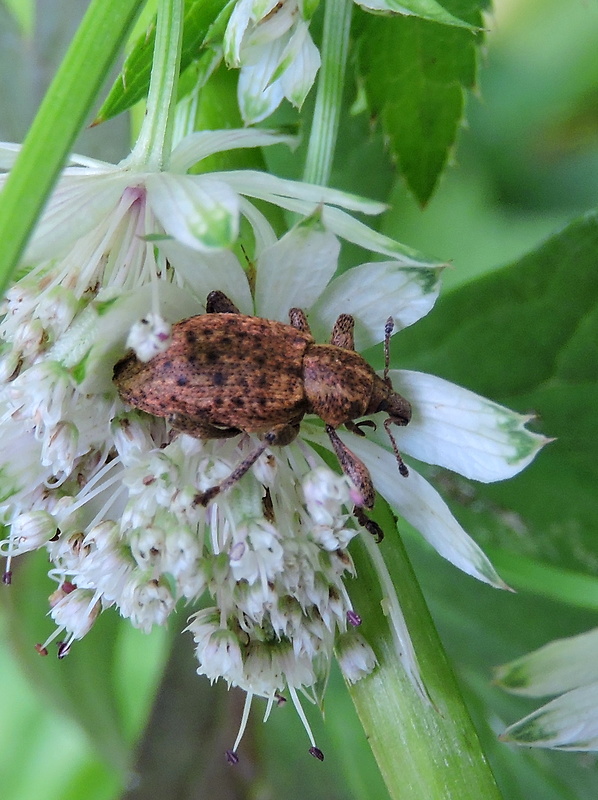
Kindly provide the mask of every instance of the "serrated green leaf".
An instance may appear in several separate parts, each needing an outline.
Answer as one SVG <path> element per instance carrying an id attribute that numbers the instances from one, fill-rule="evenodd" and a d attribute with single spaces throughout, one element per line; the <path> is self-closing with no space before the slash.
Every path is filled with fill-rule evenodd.
<path id="1" fill-rule="evenodd" d="M 442 5 L 434 0 L 355 0 L 366 10 L 415 16 L 419 18 L 453 26 L 472 28 L 476 27 L 451 13 Z"/>
<path id="2" fill-rule="evenodd" d="M 371 17 L 364 23 L 360 54 L 360 67 L 364 77 L 366 96 L 371 113 L 379 117 L 393 156 L 397 161 L 408 185 L 421 204 L 425 204 L 433 192 L 438 179 L 448 160 L 463 116 L 464 106 L 464 90 L 474 85 L 476 73 L 476 44 L 479 38 L 473 32 L 412 17 Z M 477 4 L 462 2 L 454 5 L 460 8 L 460 15 L 480 25 L 481 19 Z"/>
<path id="3" fill-rule="evenodd" d="M 127 110 L 146 95 L 149 85 L 155 39 L 155 20 L 144 35 L 140 37 L 127 58 L 120 73 L 95 119 L 94 124 L 99 124 Z M 182 43 L 180 69 L 181 73 L 200 56 L 202 45 L 212 25 L 227 4 L 227 0 L 186 0 L 185 5 L 183 39 Z"/>

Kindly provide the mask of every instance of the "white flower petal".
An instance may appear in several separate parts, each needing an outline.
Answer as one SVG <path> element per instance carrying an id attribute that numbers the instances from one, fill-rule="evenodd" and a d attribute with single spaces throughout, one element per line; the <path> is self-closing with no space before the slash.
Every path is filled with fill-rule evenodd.
<path id="1" fill-rule="evenodd" d="M 363 223 L 355 219 L 339 208 L 325 207 L 323 211 L 323 219 L 326 227 L 341 237 L 368 250 L 392 257 L 406 266 L 421 267 L 433 267 L 446 266 L 442 262 L 428 259 L 413 249 L 377 232 Z M 302 210 L 290 208 L 289 210 Z"/>
<path id="2" fill-rule="evenodd" d="M 394 388 L 409 400 L 413 408 L 413 416 L 409 425 L 400 430 L 400 447 L 407 453 L 422 461 L 450 469 L 468 478 L 484 482 L 489 482 L 506 479 L 518 473 L 533 460 L 539 449 L 550 440 L 523 427 L 530 417 L 519 414 L 443 379 L 422 373 L 405 370 L 391 370 L 390 375 Z"/>
<path id="3" fill-rule="evenodd" d="M 367 263 L 348 270 L 329 284 L 310 311 L 310 324 L 318 341 L 323 340 L 329 333 L 338 315 L 348 313 L 355 317 L 355 344 L 358 351 L 383 341 L 385 323 L 389 316 L 393 317 L 396 331 L 409 326 L 428 313 L 436 301 L 440 285 L 438 269 L 406 268 L 398 261 Z"/>
<path id="4" fill-rule="evenodd" d="M 312 86 L 321 63 L 320 53 L 310 36 L 308 26 L 305 22 L 297 25 L 282 56 L 274 75 L 274 79 L 280 78 L 282 87 L 285 96 L 296 107 L 300 108 Z"/>
<path id="5" fill-rule="evenodd" d="M 523 745 L 573 751 L 589 751 L 598 750 L 598 682 L 570 691 L 548 703 L 507 728 L 500 738 L 504 741 L 512 741 Z"/>
<path id="6" fill-rule="evenodd" d="M 274 245 L 264 250 L 260 257 L 256 283 L 256 314 L 267 318 L 287 322 L 289 309 L 294 307 L 309 308 L 319 296 L 336 270 L 340 244 L 333 234 L 313 228 L 315 224 L 313 218 L 292 229 Z"/>
<path id="7" fill-rule="evenodd" d="M 34 233 L 23 259 L 27 263 L 45 260 L 62 255 L 67 246 L 97 226 L 118 204 L 120 198 L 131 180 L 131 176 L 113 171 L 104 175 L 95 175 L 91 181 L 89 174 L 69 175 L 62 178 L 51 196 Z"/>
<path id="8" fill-rule="evenodd" d="M 277 9 L 276 14 L 280 13 L 284 9 L 293 6 L 293 3 L 286 0 L 286 2 L 282 3 L 278 0 L 250 0 L 251 6 L 251 18 L 255 21 L 262 21 L 264 17 L 271 13 L 279 4 L 282 5 L 282 9 Z"/>
<path id="9" fill-rule="evenodd" d="M 0 142 L 0 169 L 8 170 L 12 168 L 21 149 L 22 145 L 20 144 L 9 142 Z"/>
<path id="10" fill-rule="evenodd" d="M 238 68 L 241 64 L 240 55 L 242 41 L 251 19 L 252 12 L 253 0 L 238 0 L 235 5 L 225 31 L 223 45 L 224 57 L 228 67 Z"/>
<path id="11" fill-rule="evenodd" d="M 232 129 L 230 130 L 210 130 L 195 132 L 182 139 L 172 153 L 170 164 L 170 169 L 174 172 L 184 172 L 199 161 L 215 153 L 237 149 L 269 146 L 282 143 L 292 148 L 296 146 L 298 142 L 297 137 L 279 134 L 273 131 L 250 129 Z"/>
<path id="12" fill-rule="evenodd" d="M 318 205 L 337 205 L 349 210 L 374 215 L 382 213 L 387 208 L 385 204 L 332 188 L 287 179 L 254 170 L 232 170 L 227 172 L 211 174 L 216 179 L 221 179 L 225 181 L 241 194 L 274 203 L 290 210 L 300 211 L 304 216 L 309 216 Z M 298 205 L 298 201 L 305 201 L 306 205 Z"/>
<path id="13" fill-rule="evenodd" d="M 255 253 L 256 257 L 260 256 L 264 249 L 273 245 L 277 242 L 277 238 L 276 233 L 265 216 L 249 201 L 240 195 L 240 209 L 242 214 L 248 221 L 252 228 L 255 239 Z"/>
<path id="14" fill-rule="evenodd" d="M 310 216 L 319 205 L 323 205 L 321 213 L 325 227 L 342 238 L 368 249 L 392 257 L 406 266 L 421 267 L 433 267 L 444 266 L 440 262 L 427 259 L 413 249 L 375 231 L 340 209 L 328 204 L 340 205 L 348 209 L 373 214 L 381 213 L 385 209 L 384 205 L 325 187 L 286 180 L 273 176 L 248 170 L 223 173 L 223 179 L 227 181 L 242 194 L 272 203 L 303 216 Z M 219 172 L 212 175 L 219 176 Z"/>
<path id="15" fill-rule="evenodd" d="M 148 202 L 166 232 L 182 243 L 194 249 L 208 251 L 229 247 L 237 240 L 239 221 L 239 207 L 237 194 L 224 182 L 206 175 L 173 175 L 166 172 L 147 175 L 146 183 L 148 194 Z"/>
<path id="16" fill-rule="evenodd" d="M 410 466 L 408 478 L 400 476 L 394 455 L 377 444 L 366 439 L 347 432 L 338 431 L 339 435 L 352 452 L 362 460 L 370 472 L 376 490 L 382 494 L 396 512 L 416 528 L 438 553 L 466 573 L 498 588 L 507 588 L 486 556 L 455 519 L 444 501 L 432 486 Z M 301 436 L 331 449 L 331 445 L 324 434 L 313 432 L 305 425 Z"/>
<path id="17" fill-rule="evenodd" d="M 510 692 L 516 694 L 537 697 L 552 695 L 567 691 L 592 683 L 598 682 L 598 628 L 583 634 L 554 641 L 531 653 L 495 669 L 495 681 Z M 595 713 L 598 717 L 598 705 Z"/>
<path id="18" fill-rule="evenodd" d="M 186 284 L 192 289 L 193 293 L 201 301 L 201 308 L 197 307 L 196 314 L 205 308 L 205 301 L 210 291 L 217 290 L 224 292 L 235 304 L 243 314 L 253 315 L 253 301 L 245 272 L 235 255 L 230 250 L 223 250 L 216 253 L 199 253 L 171 240 L 156 243 L 172 265 L 176 273 L 184 278 Z"/>
<path id="19" fill-rule="evenodd" d="M 244 65 L 248 64 L 254 65 L 260 57 L 260 51 L 263 46 L 279 40 L 281 47 L 288 39 L 287 32 L 291 29 L 296 18 L 296 7 L 293 3 L 285 2 L 281 3 L 277 0 L 268 0 L 267 3 L 254 4 L 253 18 L 257 23 L 245 39 L 241 60 Z"/>
<path id="20" fill-rule="evenodd" d="M 278 106 L 284 97 L 281 82 L 277 81 L 272 82 L 272 78 L 281 54 L 280 42 L 274 42 L 262 47 L 263 55 L 253 64 L 246 64 L 242 67 L 239 75 L 237 92 L 240 111 L 243 119 L 246 124 L 256 123 L 268 117 Z"/>

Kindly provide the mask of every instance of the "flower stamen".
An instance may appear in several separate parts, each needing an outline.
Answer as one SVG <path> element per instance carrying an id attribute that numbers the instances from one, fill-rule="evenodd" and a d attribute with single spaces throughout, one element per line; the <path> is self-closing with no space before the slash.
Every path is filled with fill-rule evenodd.
<path id="1" fill-rule="evenodd" d="M 316 745 L 315 738 L 312 731 L 297 694 L 295 687 L 290 684 L 288 686 L 289 693 L 296 711 L 304 727 L 311 745 L 311 746 L 308 752 L 322 762 L 324 760 L 324 756 L 321 750 Z"/>
<path id="2" fill-rule="evenodd" d="M 246 695 L 243 711 L 238 733 L 233 746 L 232 749 L 226 751 L 226 756 L 230 764 L 237 764 L 239 760 L 237 752 L 248 722 L 253 697 L 253 693 L 249 690 Z"/>

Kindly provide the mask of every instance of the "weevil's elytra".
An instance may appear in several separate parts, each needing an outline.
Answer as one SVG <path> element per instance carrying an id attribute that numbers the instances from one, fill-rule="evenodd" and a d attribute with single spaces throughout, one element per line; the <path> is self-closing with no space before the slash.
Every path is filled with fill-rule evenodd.
<path id="1" fill-rule="evenodd" d="M 290 324 L 240 314 L 232 302 L 221 292 L 211 292 L 207 300 L 207 313 L 186 319 L 172 326 L 172 343 L 167 350 L 144 364 L 131 351 L 114 367 L 114 381 L 121 397 L 126 403 L 154 415 L 167 418 L 174 429 L 203 439 L 232 437 L 242 432 L 261 434 L 262 444 L 246 457 L 223 483 L 199 495 L 197 501 L 205 506 L 215 495 L 231 487 L 269 446 L 289 444 L 297 435 L 304 414 L 313 413 L 322 419 L 342 469 L 355 485 L 361 496 L 360 507 L 373 507 L 375 493 L 367 468 L 338 437 L 336 430 L 341 424 L 360 436 L 370 420 L 354 423 L 356 419 L 381 411 L 388 412 L 385 428 L 391 439 L 401 474 L 408 475 L 388 424 L 407 425 L 411 417 L 411 407 L 407 400 L 393 390 L 388 374 L 388 342 L 392 328 L 392 320 L 387 321 L 385 342 L 386 368 L 382 379 L 354 349 L 352 316 L 340 315 L 333 329 L 330 344 L 317 344 L 311 334 L 304 312 L 296 308 L 289 311 Z M 360 510 L 356 516 L 359 522 L 380 538 L 382 531 Z"/>
<path id="2" fill-rule="evenodd" d="M 306 412 L 306 401 L 302 375 L 302 363 L 308 345 L 314 341 L 312 337 L 282 323 L 239 315 L 225 314 L 207 314 L 184 320 L 173 327 L 171 344 L 167 351 L 144 364 L 131 353 L 116 365 L 115 378 L 121 397 L 129 404 L 155 415 L 166 417 L 174 415 L 222 427 L 232 427 L 250 433 L 265 433 L 275 426 L 299 421 Z"/>

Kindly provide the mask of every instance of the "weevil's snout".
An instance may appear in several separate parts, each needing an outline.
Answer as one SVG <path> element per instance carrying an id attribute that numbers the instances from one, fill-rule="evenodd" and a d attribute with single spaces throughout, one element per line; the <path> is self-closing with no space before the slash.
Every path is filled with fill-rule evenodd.
<path id="1" fill-rule="evenodd" d="M 411 405 L 406 399 L 396 392 L 392 392 L 381 402 L 379 410 L 387 412 L 393 423 L 399 426 L 405 426 L 410 422 L 412 415 L 412 409 Z"/>

